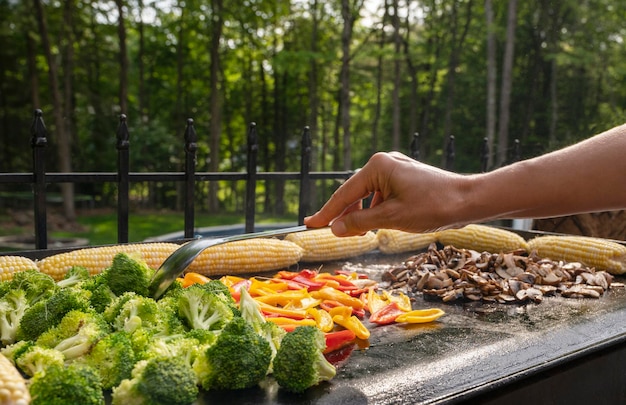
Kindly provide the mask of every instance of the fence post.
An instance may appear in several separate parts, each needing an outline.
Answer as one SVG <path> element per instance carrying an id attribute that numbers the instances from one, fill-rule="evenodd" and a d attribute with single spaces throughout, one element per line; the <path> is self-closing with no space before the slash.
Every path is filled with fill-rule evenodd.
<path id="1" fill-rule="evenodd" d="M 47 225 L 46 202 L 45 161 L 45 149 L 47 144 L 46 129 L 42 116 L 42 110 L 36 109 L 34 113 L 34 118 L 31 127 L 31 146 L 33 150 L 33 170 L 34 204 L 35 238 L 35 249 L 47 249 Z"/>
<path id="2" fill-rule="evenodd" d="M 311 199 L 310 176 L 310 163 L 312 143 L 311 139 L 309 126 L 305 126 L 302 136 L 301 145 L 301 158 L 300 181 L 299 206 L 298 223 L 302 226 L 305 215 L 306 216 L 310 208 Z"/>
<path id="3" fill-rule="evenodd" d="M 455 153 L 455 139 L 454 135 L 450 135 L 449 140 L 447 144 L 445 154 L 446 152 L 445 159 L 445 168 L 448 170 L 453 171 L 454 169 Z"/>
<path id="4" fill-rule="evenodd" d="M 118 200 L 117 204 L 118 208 L 118 243 L 128 243 L 129 217 L 129 134 L 125 114 L 120 114 L 120 122 L 117 133 L 117 143 L 116 147 L 118 151 Z"/>
<path id="5" fill-rule="evenodd" d="M 249 126 L 247 137 L 247 163 L 246 184 L 245 207 L 245 232 L 247 233 L 254 232 L 255 213 L 256 193 L 257 169 L 257 159 L 258 145 L 256 127 L 256 123 L 252 122 Z"/>
<path id="6" fill-rule="evenodd" d="M 185 196 L 184 233 L 184 238 L 188 239 L 194 237 L 195 207 L 195 172 L 197 145 L 197 136 L 193 124 L 193 119 L 189 118 L 187 124 L 184 136 L 185 144 Z"/>
<path id="7" fill-rule="evenodd" d="M 419 160 L 420 156 L 420 145 L 419 132 L 414 132 L 412 140 L 410 144 L 411 157 L 415 160 Z"/>

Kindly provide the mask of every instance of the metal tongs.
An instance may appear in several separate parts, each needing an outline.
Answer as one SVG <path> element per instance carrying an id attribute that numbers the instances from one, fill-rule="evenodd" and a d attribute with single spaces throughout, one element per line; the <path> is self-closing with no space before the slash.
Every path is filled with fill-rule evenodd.
<path id="1" fill-rule="evenodd" d="M 166 258 L 152 278 L 149 290 L 154 299 L 158 299 L 167 289 L 173 282 L 195 259 L 201 252 L 210 247 L 234 241 L 265 237 L 285 235 L 291 233 L 304 231 L 308 229 L 305 225 L 292 227 L 223 237 L 216 238 L 196 239 L 183 245 Z"/>

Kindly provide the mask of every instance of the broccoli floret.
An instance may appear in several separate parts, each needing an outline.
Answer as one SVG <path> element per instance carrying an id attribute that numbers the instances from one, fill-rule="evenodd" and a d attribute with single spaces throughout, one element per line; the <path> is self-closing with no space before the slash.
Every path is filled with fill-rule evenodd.
<path id="1" fill-rule="evenodd" d="M 276 355 L 277 351 L 280 346 L 280 342 L 287 332 L 284 329 L 272 322 L 267 321 L 263 315 L 257 301 L 253 299 L 245 288 L 241 288 L 239 307 L 242 317 L 251 325 L 255 332 L 267 340 L 270 345 L 272 353 L 272 361 L 268 370 L 268 374 L 273 371 L 273 360 Z"/>
<path id="2" fill-rule="evenodd" d="M 33 346 L 34 346 L 34 342 L 25 340 L 21 340 L 16 342 L 1 349 L 0 352 L 6 357 L 13 363 L 15 364 L 19 357 Z"/>
<path id="3" fill-rule="evenodd" d="M 95 344 L 99 340 L 105 336 L 110 332 L 110 328 L 101 315 L 95 312 L 87 312 L 75 310 L 69 312 L 61 321 L 58 325 L 41 334 L 35 343 L 41 347 L 53 348 L 62 352 L 66 360 L 74 360 L 88 353 Z"/>
<path id="4" fill-rule="evenodd" d="M 237 305 L 237 303 L 232 296 L 229 289 L 224 283 L 219 280 L 211 280 L 206 283 L 202 284 L 198 284 L 198 286 L 206 290 L 211 292 L 221 298 L 231 309 L 235 317 L 236 316 L 240 316 L 241 314 Z"/>
<path id="5" fill-rule="evenodd" d="M 35 345 L 31 345 L 30 348 L 17 358 L 16 363 L 20 370 L 27 375 L 32 377 L 41 372 L 45 372 L 46 368 L 53 365 L 62 366 L 64 365 L 64 355 L 60 351 Z"/>
<path id="6" fill-rule="evenodd" d="M 63 288 L 75 286 L 90 279 L 90 274 L 88 269 L 84 267 L 80 266 L 72 266 L 66 273 L 63 279 L 57 282 L 57 287 Z"/>
<path id="7" fill-rule="evenodd" d="M 221 297 L 203 288 L 198 283 L 187 288 L 179 298 L 179 315 L 190 329 L 202 329 L 217 330 L 221 329 L 234 317 L 233 313 Z"/>
<path id="8" fill-rule="evenodd" d="M 48 298 L 59 289 L 52 277 L 35 269 L 14 273 L 13 278 L 10 282 L 12 289 L 21 289 L 25 291 L 27 300 L 29 305 L 33 305 L 38 302 Z"/>
<path id="9" fill-rule="evenodd" d="M 102 313 L 106 321 L 112 324 L 115 320 L 121 311 L 126 302 L 139 296 L 133 292 L 127 292 L 115 297 Z"/>
<path id="10" fill-rule="evenodd" d="M 273 375 L 279 385 L 287 391 L 296 392 L 301 392 L 312 386 L 316 385 L 322 381 L 328 381 L 336 375 L 336 368 L 327 361 L 323 354 L 325 346 L 325 338 L 323 332 L 314 326 L 300 326 L 283 338 L 273 363 Z"/>
<path id="11" fill-rule="evenodd" d="M 178 301 L 173 296 L 157 301 L 158 315 L 157 314 L 158 323 L 154 337 L 159 338 L 170 338 L 179 336 L 185 333 L 186 329 L 181 319 L 178 315 Z"/>
<path id="12" fill-rule="evenodd" d="M 215 343 L 207 348 L 203 354 L 195 360 L 193 367 L 202 387 L 208 390 L 213 389 L 239 389 L 251 387 L 259 383 L 266 375 L 271 359 L 271 349 L 267 340 L 263 338 L 255 332 L 245 319 L 236 317 L 223 328 Z"/>
<path id="13" fill-rule="evenodd" d="M 216 341 L 219 331 L 212 331 L 204 329 L 192 329 L 184 333 L 185 337 L 194 339 L 198 341 L 202 345 L 212 345 Z"/>
<path id="14" fill-rule="evenodd" d="M 25 291 L 21 289 L 15 289 L 4 295 L 0 300 L 0 340 L 4 346 L 14 343 L 16 340 L 17 332 L 22 318 L 25 312 L 28 307 L 28 303 Z"/>
<path id="15" fill-rule="evenodd" d="M 93 405 L 105 405 L 104 393 L 98 373 L 92 368 L 84 365 L 76 364 L 71 364 L 67 366 L 62 366 L 54 365 L 47 367 L 45 372 L 37 374 L 32 378 L 29 389 L 32 399 L 31 405 L 65 405 L 70 404 Z"/>
<path id="16" fill-rule="evenodd" d="M 110 288 L 113 293 L 118 296 L 130 291 L 137 293 L 139 295 L 149 297 L 149 287 L 151 279 L 155 272 L 139 256 L 131 255 L 124 253 L 118 253 L 114 258 L 110 267 L 105 270 L 107 280 Z"/>
<path id="17" fill-rule="evenodd" d="M 103 389 L 110 389 L 120 384 L 122 380 L 127 379 L 131 377 L 131 372 L 136 362 L 136 357 L 133 349 L 130 335 L 126 332 L 122 331 L 114 332 L 99 340 L 84 359 L 84 363 L 92 367 L 99 373 L 102 383 Z"/>
<path id="18" fill-rule="evenodd" d="M 195 376 L 191 368 L 183 359 L 174 357 L 156 357 L 148 360 L 143 360 L 138 363 L 133 370 L 131 379 L 127 379 L 112 390 L 112 405 L 184 405 L 193 403 L 197 399 L 199 391 L 195 381 Z"/>
<path id="19" fill-rule="evenodd" d="M 158 300 L 161 300 L 169 298 L 178 299 L 178 298 L 182 293 L 185 289 L 182 284 L 179 280 L 174 280 L 171 285 L 167 288 L 163 294 Z"/>
<path id="20" fill-rule="evenodd" d="M 122 330 L 131 333 L 141 328 L 157 330 L 159 323 L 159 311 L 156 301 L 147 297 L 136 295 L 125 302 L 112 323 L 114 329 L 119 331 Z"/>
<path id="21" fill-rule="evenodd" d="M 19 326 L 17 333 L 17 339 L 22 340 L 35 340 L 44 332 L 51 328 L 56 326 L 67 313 L 73 310 L 85 311 L 89 310 L 90 304 L 89 300 L 90 292 L 79 289 L 66 288 L 59 289 L 51 296 L 48 299 L 40 301 L 26 309 Z"/>
<path id="22" fill-rule="evenodd" d="M 108 281 L 104 273 L 99 273 L 80 283 L 80 288 L 91 293 L 90 300 L 90 305 L 98 312 L 102 313 L 111 303 L 116 297 L 108 285 Z"/>

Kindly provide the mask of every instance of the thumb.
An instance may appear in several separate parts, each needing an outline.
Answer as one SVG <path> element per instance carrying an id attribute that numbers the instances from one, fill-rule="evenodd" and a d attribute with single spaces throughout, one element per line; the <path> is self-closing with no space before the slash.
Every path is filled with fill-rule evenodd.
<path id="1" fill-rule="evenodd" d="M 331 225 L 332 232 L 337 236 L 351 236 L 364 235 L 368 230 L 377 229 L 382 223 L 381 222 L 382 217 L 376 212 L 378 211 L 375 206 L 374 208 L 353 211 L 345 214 L 335 219 Z"/>

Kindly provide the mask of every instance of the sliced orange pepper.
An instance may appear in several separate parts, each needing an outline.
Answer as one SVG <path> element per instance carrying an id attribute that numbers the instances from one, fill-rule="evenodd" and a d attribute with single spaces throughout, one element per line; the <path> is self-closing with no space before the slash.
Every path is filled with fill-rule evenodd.
<path id="1" fill-rule="evenodd" d="M 362 309 L 364 306 L 363 302 L 358 298 L 350 296 L 350 295 L 343 292 L 330 287 L 324 287 L 316 291 L 311 292 L 311 294 L 314 298 L 318 298 L 326 300 L 332 300 L 337 301 L 344 305 L 350 306 L 357 309 Z"/>
<path id="2" fill-rule="evenodd" d="M 446 313 L 438 308 L 431 308 L 429 309 L 423 309 L 410 311 L 403 314 L 397 317 L 394 321 L 401 323 L 425 323 L 434 321 Z"/>
<path id="3" fill-rule="evenodd" d="M 183 287 L 188 287 L 193 284 L 199 283 L 200 284 L 204 284 L 210 281 L 210 278 L 207 277 L 201 274 L 194 272 L 189 272 L 184 275 L 182 285 L 183 283 Z"/>
<path id="4" fill-rule="evenodd" d="M 313 308 L 307 308 L 307 314 L 313 318 L 316 322 L 318 328 L 324 332 L 329 332 L 334 328 L 334 323 L 330 314 L 326 311 L 321 309 Z"/>

